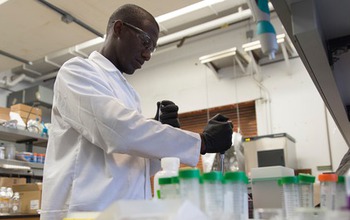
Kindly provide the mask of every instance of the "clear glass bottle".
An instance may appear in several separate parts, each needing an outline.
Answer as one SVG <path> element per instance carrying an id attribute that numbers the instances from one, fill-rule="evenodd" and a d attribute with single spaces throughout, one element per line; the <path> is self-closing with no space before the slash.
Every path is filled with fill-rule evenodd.
<path id="1" fill-rule="evenodd" d="M 314 176 L 307 174 L 302 174 L 302 173 L 298 175 L 299 188 L 300 196 L 300 207 L 311 208 L 315 207 L 314 206 L 313 199 L 314 194 L 313 185 L 315 181 L 315 176 Z"/>
<path id="2" fill-rule="evenodd" d="M 345 181 L 345 177 L 343 176 L 338 176 L 338 179 L 336 184 L 336 188 L 335 205 L 335 209 L 338 210 L 342 210 L 347 207 L 347 199 L 346 192 Z"/>
<path id="3" fill-rule="evenodd" d="M 320 174 L 318 177 L 318 178 L 320 182 L 320 206 L 321 208 L 325 208 L 329 210 L 335 210 L 335 205 L 336 187 L 336 183 L 338 179 L 338 176 L 335 174 L 331 173 L 327 173 L 325 174 Z"/>
<path id="4" fill-rule="evenodd" d="M 20 213 L 21 203 L 19 192 L 15 192 L 14 195 L 11 200 L 11 206 L 10 213 L 15 214 Z"/>
<path id="5" fill-rule="evenodd" d="M 218 171 L 211 171 L 213 172 L 203 173 L 202 178 L 203 178 L 204 200 L 204 208 L 205 212 L 211 220 L 212 219 L 221 219 L 223 215 L 224 208 L 224 204 L 223 183 L 222 185 L 223 177 L 222 172 Z"/>
<path id="6" fill-rule="evenodd" d="M 159 178 L 165 177 L 169 177 L 178 176 L 179 166 L 180 166 L 180 162 L 179 158 L 173 157 L 166 157 L 161 159 L 161 168 L 163 169 L 155 174 L 153 183 L 154 185 L 154 192 L 153 190 L 154 195 L 153 198 L 155 199 L 159 199 L 160 197 L 159 195 L 160 191 L 159 182 Z"/>
<path id="7" fill-rule="evenodd" d="M 287 176 L 280 179 L 279 180 L 279 184 L 283 185 L 282 186 L 283 192 L 283 206 L 285 215 L 287 219 L 293 217 L 294 215 L 295 209 L 300 207 L 300 199 L 299 195 L 300 195 L 299 191 L 298 182 L 298 178 L 295 176 Z"/>
<path id="8" fill-rule="evenodd" d="M 224 186 L 224 211 L 225 219 L 243 220 L 247 220 L 249 218 L 248 209 L 248 191 L 247 189 L 248 179 L 245 173 L 241 171 L 234 172 L 226 172 L 224 176 L 225 183 Z"/>
<path id="9" fill-rule="evenodd" d="M 187 168 L 183 169 L 180 169 L 179 172 L 180 193 L 182 201 L 183 200 L 188 200 L 193 203 L 193 204 L 199 208 L 200 208 L 200 184 L 199 180 L 200 176 L 200 172 L 199 169 L 195 168 Z"/>

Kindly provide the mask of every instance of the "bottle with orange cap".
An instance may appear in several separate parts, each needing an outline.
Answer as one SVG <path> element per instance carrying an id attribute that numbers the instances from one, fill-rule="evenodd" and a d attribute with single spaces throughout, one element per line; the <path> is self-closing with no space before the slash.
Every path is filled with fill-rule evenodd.
<path id="1" fill-rule="evenodd" d="M 326 173 L 318 175 L 318 178 L 320 182 L 320 204 L 321 208 L 325 208 L 329 210 L 335 210 L 336 189 L 336 185 L 338 180 L 338 176 L 336 174 L 332 173 Z"/>

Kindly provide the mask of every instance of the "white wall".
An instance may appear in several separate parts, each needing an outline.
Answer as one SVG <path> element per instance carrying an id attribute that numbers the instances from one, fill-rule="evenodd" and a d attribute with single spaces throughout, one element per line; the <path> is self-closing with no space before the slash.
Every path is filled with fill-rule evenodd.
<path id="1" fill-rule="evenodd" d="M 167 99 L 174 101 L 180 108 L 180 112 L 186 112 L 252 100 L 256 100 L 258 129 L 258 134 L 263 135 L 271 133 L 287 133 L 296 139 L 296 148 L 299 168 L 311 168 L 314 174 L 318 174 L 317 166 L 327 166 L 333 164 L 334 172 L 348 147 L 327 111 L 323 102 L 318 92 L 299 58 L 290 59 L 289 75 L 284 62 L 278 62 L 260 67 L 263 78 L 262 86 L 266 88 L 267 92 L 261 89 L 249 74 L 244 77 L 233 77 L 242 75 L 238 68 L 227 69 L 219 77 L 198 61 L 198 57 L 233 47 L 237 47 L 242 52 L 241 45 L 246 42 L 245 33 L 248 29 L 246 21 L 232 27 L 188 39 L 182 47 L 157 54 L 143 68 L 127 78 L 140 94 L 142 102 L 143 112 L 147 117 L 154 117 L 157 101 Z M 275 18 L 273 22 L 278 34 L 283 32 L 280 23 Z M 265 100 L 270 96 L 270 101 Z"/>

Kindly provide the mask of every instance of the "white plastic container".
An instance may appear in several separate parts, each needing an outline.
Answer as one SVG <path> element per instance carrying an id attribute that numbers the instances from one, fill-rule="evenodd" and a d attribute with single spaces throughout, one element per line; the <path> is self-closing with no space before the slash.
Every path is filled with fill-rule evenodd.
<path id="1" fill-rule="evenodd" d="M 223 178 L 222 172 L 218 171 L 211 171 L 213 172 L 204 173 L 202 176 L 203 181 L 204 197 L 204 210 L 210 219 L 221 219 L 223 215 L 224 207 L 224 201 L 223 186 L 222 182 Z"/>
<path id="2" fill-rule="evenodd" d="M 240 171 L 235 172 L 226 172 L 224 176 L 224 213 L 225 219 L 243 220 L 247 220 L 249 218 L 248 211 L 248 194 L 247 189 L 248 179 L 244 172 Z"/>
<path id="3" fill-rule="evenodd" d="M 159 199 L 159 189 L 160 191 L 159 182 L 159 178 L 164 177 L 173 177 L 178 175 L 179 168 L 180 164 L 180 162 L 179 158 L 173 157 L 166 157 L 161 159 L 161 166 L 162 170 L 156 173 L 154 177 L 154 199 Z"/>
<path id="4" fill-rule="evenodd" d="M 336 184 L 336 190 L 335 205 L 335 209 L 338 210 L 342 210 L 347 207 L 347 200 L 345 184 L 345 177 L 343 176 L 338 176 L 338 180 Z"/>
<path id="5" fill-rule="evenodd" d="M 346 193 L 347 207 L 349 211 L 350 209 L 350 169 L 346 172 L 345 177 L 345 183 Z"/>
<path id="6" fill-rule="evenodd" d="M 300 198 L 300 207 L 308 208 L 312 208 L 314 207 L 313 200 L 314 191 L 313 189 L 313 185 L 315 181 L 315 176 L 314 176 L 307 174 L 299 174 L 298 177 L 299 186 Z"/>
<path id="7" fill-rule="evenodd" d="M 287 177 L 283 177 L 279 180 L 279 184 L 282 185 L 283 191 L 283 206 L 285 215 L 287 219 L 292 218 L 294 215 L 296 209 L 300 207 L 300 202 L 298 180 L 299 179 L 295 176 L 289 176 Z"/>
<path id="8" fill-rule="evenodd" d="M 294 176 L 294 170 L 290 168 L 279 166 L 273 166 L 269 167 L 253 168 L 251 170 L 252 189 L 253 205 L 255 210 L 260 208 L 265 209 L 273 209 L 278 208 L 282 209 L 283 198 L 282 187 L 279 186 L 277 182 L 281 177 L 286 176 Z"/>
<path id="9" fill-rule="evenodd" d="M 338 179 L 338 176 L 335 174 L 320 174 L 318 177 L 318 178 L 320 182 L 320 206 L 321 208 L 325 208 L 329 210 L 335 210 L 335 205 L 336 187 L 336 183 Z"/>
<path id="10" fill-rule="evenodd" d="M 200 208 L 200 197 L 201 199 L 200 190 L 200 184 L 199 180 L 200 176 L 200 172 L 199 169 L 193 168 L 189 168 L 187 169 L 183 169 L 179 170 L 179 177 L 180 191 L 181 199 L 184 200 L 188 200 L 194 205 L 199 208 Z"/>
<path id="11" fill-rule="evenodd" d="M 159 185 L 160 189 L 159 191 L 160 199 L 179 199 L 180 197 L 178 189 L 177 191 L 178 186 L 177 185 L 179 184 L 175 184 L 173 180 L 177 177 L 160 177 L 158 183 L 159 181 Z"/>
<path id="12" fill-rule="evenodd" d="M 15 192 L 13 197 L 11 199 L 11 206 L 10 213 L 15 214 L 19 213 L 20 212 L 21 204 L 19 192 Z"/>

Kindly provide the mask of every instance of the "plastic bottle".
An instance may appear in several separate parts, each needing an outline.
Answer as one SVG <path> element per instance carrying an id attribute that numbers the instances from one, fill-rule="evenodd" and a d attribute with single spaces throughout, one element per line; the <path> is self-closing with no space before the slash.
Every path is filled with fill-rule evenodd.
<path id="1" fill-rule="evenodd" d="M 346 192 L 347 200 L 346 198 L 347 202 L 347 209 L 350 210 L 350 169 L 346 172 L 345 177 L 345 182 Z"/>
<path id="2" fill-rule="evenodd" d="M 4 143 L 0 143 L 0 159 L 5 159 L 5 150 Z"/>
<path id="3" fill-rule="evenodd" d="M 6 187 L 1 187 L 0 190 L 0 213 L 6 213 L 5 210 L 6 212 L 6 207 L 9 205 L 5 202 L 7 201 L 6 196 Z"/>
<path id="4" fill-rule="evenodd" d="M 224 186 L 224 211 L 225 219 L 244 220 L 249 219 L 248 208 L 248 191 L 247 189 L 248 179 L 244 172 L 240 171 L 235 172 L 226 172 L 224 176 L 225 183 Z"/>
<path id="5" fill-rule="evenodd" d="M 298 178 L 295 176 L 289 176 L 285 177 L 282 177 L 278 183 L 282 185 L 283 191 L 283 205 L 286 218 L 292 218 L 294 214 L 296 208 L 299 208 L 300 206 L 299 190 L 298 183 Z"/>
<path id="6" fill-rule="evenodd" d="M 154 199 L 158 199 L 160 198 L 159 193 L 159 188 L 160 190 L 159 183 L 159 178 L 164 177 L 170 177 L 177 176 L 178 174 L 180 163 L 180 162 L 179 158 L 173 157 L 166 157 L 161 159 L 161 166 L 162 170 L 156 173 L 154 177 Z"/>
<path id="7" fill-rule="evenodd" d="M 300 198 L 300 207 L 310 208 L 314 208 L 313 199 L 314 192 L 313 187 L 314 189 L 313 185 L 315 181 L 315 176 L 314 176 L 307 174 L 299 174 L 298 177 L 299 186 Z"/>
<path id="8" fill-rule="evenodd" d="M 173 176 L 175 177 L 171 177 L 171 182 L 174 188 L 175 192 L 174 192 L 176 195 L 176 199 L 180 199 L 181 198 L 180 193 L 179 177 L 177 176 Z"/>
<path id="9" fill-rule="evenodd" d="M 345 184 L 345 177 L 343 176 L 338 176 L 338 180 L 336 184 L 336 188 L 335 205 L 335 209 L 337 210 L 341 210 L 347 206 L 347 200 Z"/>
<path id="10" fill-rule="evenodd" d="M 204 211 L 205 209 L 204 194 L 204 189 L 203 178 L 204 177 L 200 176 L 199 181 L 199 186 L 200 202 L 200 209 Z"/>
<path id="11" fill-rule="evenodd" d="M 338 176 L 335 174 L 320 174 L 318 177 L 318 178 L 320 182 L 320 206 L 321 208 L 325 208 L 330 210 L 334 210 L 335 208 L 336 185 L 337 179 L 338 181 Z"/>
<path id="12" fill-rule="evenodd" d="M 158 195 L 160 196 L 160 199 L 175 199 L 180 198 L 178 193 L 176 189 L 177 185 L 173 183 L 173 178 L 175 177 L 160 177 L 158 183 L 159 181 L 159 187 L 160 187 Z"/>
<path id="13" fill-rule="evenodd" d="M 10 187 L 9 186 L 6 190 L 5 204 L 6 206 L 4 208 L 4 212 L 6 213 L 10 213 L 11 205 L 11 200 L 14 194 L 12 188 Z"/>
<path id="14" fill-rule="evenodd" d="M 183 169 L 179 170 L 180 193 L 182 201 L 183 200 L 188 200 L 194 204 L 192 205 L 198 206 L 196 207 L 200 208 L 200 184 L 199 180 L 200 176 L 200 172 L 199 169 L 195 168 L 185 168 L 187 169 Z"/>
<path id="15" fill-rule="evenodd" d="M 11 213 L 15 214 L 20 212 L 21 204 L 19 192 L 15 192 L 14 195 L 11 200 L 11 206 L 10 213 Z"/>
<path id="16" fill-rule="evenodd" d="M 223 183 L 222 185 L 223 177 L 222 172 L 218 171 L 211 171 L 213 172 L 204 173 L 202 176 L 203 180 L 204 198 L 204 208 L 205 212 L 211 220 L 212 219 L 221 219 L 223 215 L 224 208 L 224 204 Z"/>

